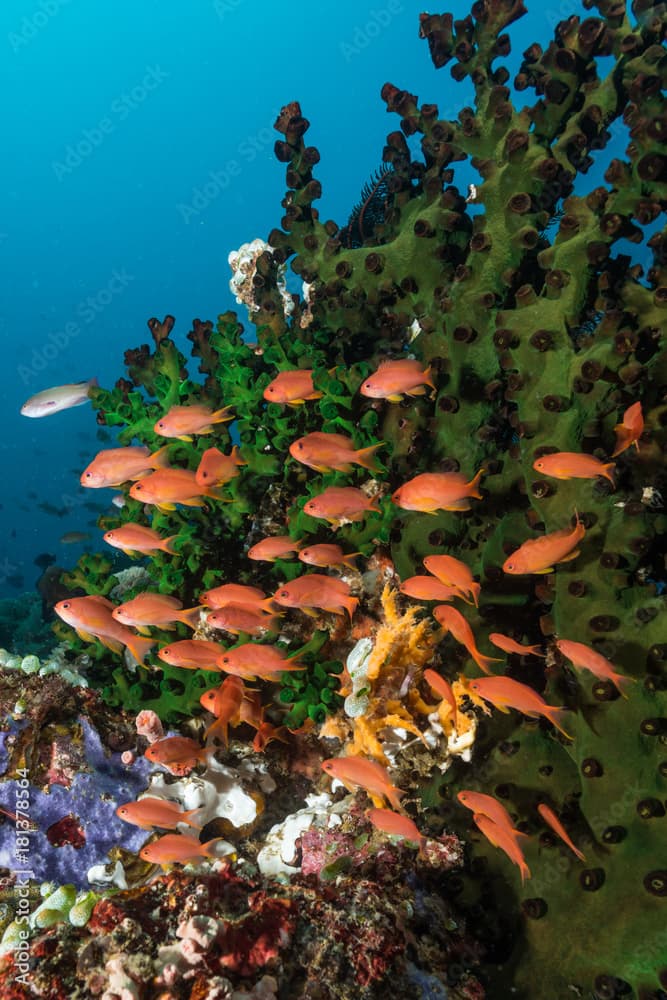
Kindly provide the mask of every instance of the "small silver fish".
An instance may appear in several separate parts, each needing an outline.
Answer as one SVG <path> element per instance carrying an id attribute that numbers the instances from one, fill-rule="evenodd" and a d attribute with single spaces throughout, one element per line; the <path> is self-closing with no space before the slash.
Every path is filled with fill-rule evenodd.
<path id="1" fill-rule="evenodd" d="M 97 377 L 89 380 L 77 383 L 53 387 L 42 391 L 29 398 L 23 405 L 20 411 L 22 415 L 33 418 L 44 417 L 66 409 L 81 405 L 89 401 L 89 390 L 98 386 Z"/>
<path id="2" fill-rule="evenodd" d="M 69 531 L 62 535 L 59 540 L 60 544 L 68 545 L 81 543 L 90 539 L 90 533 L 79 531 Z"/>

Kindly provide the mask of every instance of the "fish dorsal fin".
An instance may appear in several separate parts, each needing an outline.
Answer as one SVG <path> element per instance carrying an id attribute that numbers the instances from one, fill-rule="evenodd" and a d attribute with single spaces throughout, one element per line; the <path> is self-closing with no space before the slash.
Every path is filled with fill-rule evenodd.
<path id="1" fill-rule="evenodd" d="M 87 597 L 87 601 L 95 603 L 108 609 L 112 609 L 116 606 L 109 599 L 104 597 L 100 595 L 90 595 Z"/>

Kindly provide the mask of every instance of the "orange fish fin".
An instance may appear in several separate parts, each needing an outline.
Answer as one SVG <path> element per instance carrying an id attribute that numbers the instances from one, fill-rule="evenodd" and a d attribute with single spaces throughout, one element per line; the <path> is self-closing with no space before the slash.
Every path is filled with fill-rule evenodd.
<path id="1" fill-rule="evenodd" d="M 165 468 L 169 468 L 170 466 L 168 450 L 171 445 L 167 444 L 148 456 L 152 469 Z"/>
<path id="2" fill-rule="evenodd" d="M 178 538 L 178 535 L 172 535 L 162 541 L 159 547 L 161 550 L 169 554 L 178 554 L 173 544 L 174 540 Z"/>
<path id="3" fill-rule="evenodd" d="M 611 462 L 603 465 L 602 470 L 600 474 L 610 481 L 613 486 L 615 486 L 615 481 L 613 475 L 615 468 L 615 463 Z"/>
<path id="4" fill-rule="evenodd" d="M 568 554 L 559 560 L 559 563 L 569 562 L 577 557 L 580 553 L 580 549 L 575 549 L 574 551 Z"/>
<path id="5" fill-rule="evenodd" d="M 159 511 L 167 513 L 176 510 L 176 504 L 169 502 L 164 502 L 160 503 L 155 504 Z"/>
<path id="6" fill-rule="evenodd" d="M 211 858 L 215 858 L 219 856 L 215 852 L 211 850 L 212 846 L 213 845 L 219 842 L 224 841 L 225 838 L 221 837 L 216 837 L 202 844 L 202 852 L 205 856 Z"/>
<path id="7" fill-rule="evenodd" d="M 411 389 L 406 391 L 409 396 L 420 396 L 425 395 L 426 391 L 425 387 L 422 384 Z"/>
<path id="8" fill-rule="evenodd" d="M 379 471 L 379 466 L 373 460 L 374 453 L 380 448 L 384 446 L 385 442 L 377 442 L 379 443 L 357 450 L 355 457 L 356 462 L 362 467 L 367 469 L 372 472 Z"/>
<path id="9" fill-rule="evenodd" d="M 179 435 L 178 434 L 177 439 L 183 442 L 190 443 L 193 441 L 193 437 L 190 435 Z M 202 431 L 198 433 L 205 433 Z"/>
<path id="10" fill-rule="evenodd" d="M 191 497 L 193 498 L 182 499 L 178 501 L 181 504 L 188 507 L 199 507 L 203 506 L 204 501 L 198 497 Z M 208 495 L 208 489 L 205 494 Z"/>
<path id="11" fill-rule="evenodd" d="M 156 639 L 143 639 L 138 637 L 134 637 L 127 642 L 127 646 L 130 650 L 131 653 L 138 662 L 143 662 L 146 656 L 156 644 Z"/>
<path id="12" fill-rule="evenodd" d="M 214 412 L 211 416 L 211 423 L 216 423 L 225 422 L 234 419 L 233 414 L 229 414 L 230 406 L 226 406 Z"/>
<path id="13" fill-rule="evenodd" d="M 194 630 L 198 625 L 200 620 L 201 606 L 191 608 L 180 611 L 178 620 Z"/>
<path id="14" fill-rule="evenodd" d="M 446 505 L 439 509 L 450 511 L 466 511 L 471 509 L 468 499 L 465 498 Z M 437 511 L 426 511 L 426 513 L 437 513 Z M 474 496 L 477 494 L 471 494 Z"/>
<path id="15" fill-rule="evenodd" d="M 287 401 L 287 405 L 292 406 L 290 407 L 296 408 L 300 406 L 305 404 L 305 398 L 295 398 Z"/>
<path id="16" fill-rule="evenodd" d="M 90 595 L 85 599 L 90 603 L 94 603 L 100 606 L 110 610 L 115 607 L 112 601 L 100 595 Z"/>
<path id="17" fill-rule="evenodd" d="M 344 605 L 348 613 L 351 620 L 357 608 L 359 603 L 359 599 L 355 597 L 349 597 L 345 599 Z"/>
<path id="18" fill-rule="evenodd" d="M 149 637 L 151 636 L 151 632 L 149 627 L 145 625 L 135 625 L 136 630 L 142 635 Z M 161 625 L 160 628 L 167 630 L 173 630 L 175 626 L 169 625 Z"/>
<path id="19" fill-rule="evenodd" d="M 341 563 L 351 569 L 356 570 L 356 558 L 363 554 L 359 552 L 355 552 L 347 555 L 342 558 Z"/>
<path id="20" fill-rule="evenodd" d="M 486 470 L 484 468 L 480 468 L 471 481 L 466 484 L 466 488 L 470 491 L 468 495 L 478 499 L 483 499 L 478 489 L 478 486 L 482 476 L 484 475 Z"/>
<path id="21" fill-rule="evenodd" d="M 77 628 L 75 630 L 80 639 L 84 640 L 83 641 L 91 643 L 95 641 L 95 637 L 91 634 L 81 629 Z"/>
<path id="22" fill-rule="evenodd" d="M 436 387 L 432 378 L 432 369 L 430 365 L 429 365 L 426 370 L 422 373 L 422 377 L 426 385 L 427 385 L 435 391 Z"/>
<path id="23" fill-rule="evenodd" d="M 123 649 L 123 644 L 119 641 L 108 638 L 107 637 L 97 636 L 98 640 L 108 649 L 113 652 L 117 653 L 121 653 Z"/>
<path id="24" fill-rule="evenodd" d="M 403 394 L 393 393 L 385 397 L 387 401 L 394 403 L 398 403 L 402 402 L 403 398 Z"/>
<path id="25" fill-rule="evenodd" d="M 491 676 L 494 676 L 490 668 L 493 663 L 502 662 L 502 659 L 488 656 L 479 653 L 473 657 L 476 663 L 483 672 Z"/>
<path id="26" fill-rule="evenodd" d="M 617 688 L 622 696 L 626 699 L 628 698 L 628 694 L 626 690 L 630 688 L 636 681 L 636 679 L 623 674 L 614 673 L 610 678 Z"/>
<path id="27" fill-rule="evenodd" d="M 315 618 L 319 617 L 319 613 L 312 608 L 300 607 L 299 611 L 300 610 L 305 614 L 310 617 Z"/>
<path id="28" fill-rule="evenodd" d="M 572 713 L 565 709 L 549 707 L 544 713 L 547 718 L 567 739 L 572 740 L 575 738 L 564 729 L 564 724 Z"/>

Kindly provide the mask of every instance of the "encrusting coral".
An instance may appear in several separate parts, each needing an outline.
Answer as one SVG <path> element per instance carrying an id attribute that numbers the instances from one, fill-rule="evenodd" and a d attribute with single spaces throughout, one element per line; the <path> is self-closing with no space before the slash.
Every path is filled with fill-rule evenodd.
<path id="1" fill-rule="evenodd" d="M 664 5 L 585 0 L 597 15 L 566 17 L 548 45 L 526 48 L 512 92 L 503 59 L 511 49 L 506 28 L 525 12 L 520 0 L 477 0 L 467 18 L 422 13 L 419 27 L 437 69 L 454 60 L 453 81 L 470 80 L 475 100 L 453 120 L 441 119 L 438 107 L 388 83 L 381 95 L 401 126 L 388 135 L 371 208 L 342 229 L 317 215 L 319 152 L 303 140 L 310 126 L 295 101 L 278 115 L 276 155 L 286 166 L 284 217 L 265 243 L 246 244 L 233 284 L 256 330 L 252 344 L 232 312 L 212 323 L 195 320 L 188 336 L 203 380 L 197 382 L 171 337 L 174 317 L 148 322 L 155 343 L 125 352 L 129 377 L 91 393 L 99 424 L 116 429 L 119 447 L 143 446 L 144 470 L 109 474 L 123 506 L 100 521 L 114 554 L 84 556 L 64 582 L 85 595 L 58 602 L 58 637 L 91 657 L 85 676 L 111 706 L 154 711 L 165 727 L 179 723 L 183 771 L 195 782 L 261 754 L 274 787 L 247 830 L 209 821 L 200 837 L 165 835 L 150 843 L 150 857 L 166 864 L 189 858 L 209 867 L 196 881 L 211 904 L 197 909 L 193 876 L 179 871 L 150 880 L 144 865 L 127 891 L 96 904 L 87 929 L 53 930 L 35 941 L 33 983 L 73 975 L 67 949 L 81 948 L 77 975 L 110 992 L 160 996 L 188 981 L 192 997 L 259 989 L 301 997 L 402 997 L 446 986 L 454 997 L 489 996 L 544 997 L 665 996 L 665 704 L 667 645 L 664 641 L 666 381 L 664 338 L 667 278 L 664 232 L 657 227 L 665 209 Z M 113 596 L 124 561 L 118 547 L 142 560 L 151 582 L 128 586 L 123 603 L 152 590 L 154 617 L 136 622 L 149 638 L 118 622 Z M 249 869 L 271 837 L 295 848 L 260 883 Z M 318 798 L 329 788 L 323 768 L 349 789 L 340 825 L 316 818 L 341 814 Z M 286 263 L 305 283 L 304 299 L 285 293 Z M 439 858 L 410 844 L 415 821 L 419 835 L 440 846 Z M 622 156 L 603 158 L 613 131 L 628 142 Z M 586 189 L 585 173 L 603 160 L 605 182 Z M 213 843 L 228 840 L 237 860 L 216 861 Z M 455 833 L 468 843 L 466 864 L 446 845 Z M 460 188 L 462 162 L 477 178 L 464 195 Z M 300 558 L 317 545 L 319 562 Z"/>

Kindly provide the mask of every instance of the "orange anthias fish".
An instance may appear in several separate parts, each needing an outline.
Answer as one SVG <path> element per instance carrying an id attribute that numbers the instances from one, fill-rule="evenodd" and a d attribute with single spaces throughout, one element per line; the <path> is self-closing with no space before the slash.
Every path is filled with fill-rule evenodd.
<path id="1" fill-rule="evenodd" d="M 187 639 L 178 641 L 160 649 L 158 653 L 158 658 L 169 665 L 195 670 L 200 669 L 219 672 L 221 655 L 225 652 L 225 648 L 217 643 L 208 640 L 194 639 Z"/>
<path id="2" fill-rule="evenodd" d="M 179 536 L 173 535 L 163 539 L 154 529 L 137 524 L 127 523 L 119 527 L 106 532 L 103 536 L 103 540 L 112 547 L 119 548 L 128 555 L 134 556 L 160 551 L 172 554 L 176 552 L 172 542 Z"/>
<path id="3" fill-rule="evenodd" d="M 176 504 L 201 507 L 204 503 L 203 496 L 219 500 L 223 499 L 217 488 L 198 485 L 194 471 L 179 468 L 177 469 L 164 469 L 154 472 L 134 483 L 129 492 L 132 498 L 142 503 L 156 505 L 161 511 L 170 511 L 175 509 Z"/>
<path id="4" fill-rule="evenodd" d="M 177 863 L 184 864 L 197 861 L 202 858 L 213 859 L 217 856 L 211 846 L 224 838 L 217 837 L 202 844 L 198 839 L 182 834 L 167 834 L 141 849 L 139 853 L 142 860 L 155 864 L 166 865 Z"/>
<path id="5" fill-rule="evenodd" d="M 155 827 L 166 829 L 176 829 L 179 823 L 184 823 L 196 829 L 202 829 L 191 821 L 190 817 L 199 812 L 201 807 L 184 812 L 176 802 L 154 797 L 145 797 L 140 800 L 119 805 L 115 811 L 120 819 L 144 829 L 151 829 Z"/>
<path id="6" fill-rule="evenodd" d="M 467 687 L 478 696 L 493 705 L 502 712 L 507 712 L 510 707 L 530 717 L 544 716 L 568 739 L 574 738 L 562 727 L 569 713 L 565 708 L 548 705 L 538 693 L 526 685 L 506 676 L 495 676 L 474 679 L 467 682 Z"/>
<path id="7" fill-rule="evenodd" d="M 208 727 L 205 734 L 207 738 L 220 736 L 226 748 L 228 744 L 228 725 L 236 725 L 240 721 L 240 710 L 245 694 L 245 688 L 242 678 L 233 675 L 226 677 L 222 684 L 216 689 L 210 689 L 200 696 L 200 702 L 204 708 L 216 717 L 216 721 Z"/>
<path id="8" fill-rule="evenodd" d="M 554 812 L 548 805 L 542 803 L 537 806 L 537 811 L 543 819 L 573 852 L 581 861 L 586 862 L 585 855 L 575 846 L 563 826 Z"/>
<path id="9" fill-rule="evenodd" d="M 184 406 L 176 405 L 171 407 L 165 415 L 156 421 L 153 429 L 155 433 L 163 437 L 176 438 L 187 442 L 192 441 L 192 434 L 208 434 L 212 432 L 215 424 L 225 422 L 233 419 L 233 415 L 229 413 L 230 406 L 214 411 L 202 404 L 193 404 Z"/>
<path id="10" fill-rule="evenodd" d="M 362 553 L 357 552 L 345 555 L 342 549 L 338 544 L 322 543 L 309 546 L 300 550 L 298 554 L 299 560 L 306 564 L 324 568 L 331 568 L 339 566 L 345 566 L 351 569 L 356 570 L 355 558 Z"/>
<path id="11" fill-rule="evenodd" d="M 251 680 L 257 677 L 265 679 L 275 679 L 279 673 L 305 670 L 305 665 L 299 663 L 295 656 L 287 657 L 286 652 L 271 645 L 249 642 L 224 652 L 219 661 L 221 670 Z"/>
<path id="12" fill-rule="evenodd" d="M 248 585 L 228 583 L 199 594 L 199 601 L 206 606 L 217 609 L 229 604 L 240 604 L 252 606 L 260 610 L 269 610 L 272 606 L 270 600 L 261 589 Z"/>
<path id="13" fill-rule="evenodd" d="M 300 609 L 308 613 L 314 608 L 341 615 L 345 609 L 351 619 L 359 603 L 358 599 L 351 596 L 349 585 L 342 580 L 321 574 L 314 573 L 301 576 L 281 586 L 272 597 L 273 601 L 282 606 Z"/>
<path id="14" fill-rule="evenodd" d="M 240 474 L 239 467 L 247 464 L 240 456 L 239 448 L 235 444 L 230 454 L 226 455 L 214 447 L 206 450 L 202 456 L 195 474 L 196 483 L 201 486 L 218 486 L 223 485 Z"/>
<path id="15" fill-rule="evenodd" d="M 461 596 L 458 588 L 445 585 L 433 576 L 417 575 L 408 578 L 399 585 L 400 592 L 415 599 L 423 601 L 450 601 Z"/>
<path id="16" fill-rule="evenodd" d="M 421 852 L 427 839 L 420 832 L 413 820 L 406 816 L 385 808 L 374 808 L 367 810 L 366 815 L 375 828 L 392 836 L 398 836 L 418 845 Z"/>
<path id="17" fill-rule="evenodd" d="M 408 359 L 383 362 L 375 372 L 368 376 L 359 389 L 361 395 L 371 398 L 386 399 L 392 402 L 400 402 L 405 394 L 412 396 L 425 394 L 425 385 L 435 390 L 435 386 L 431 378 L 431 367 L 422 370 L 422 365 L 418 360 Z"/>
<path id="18" fill-rule="evenodd" d="M 377 762 L 354 756 L 333 758 L 326 760 L 322 763 L 322 768 L 327 774 L 343 783 L 348 790 L 354 790 L 349 786 L 359 786 L 363 788 L 373 797 L 379 799 L 387 799 L 394 810 L 401 811 L 400 799 L 404 792 L 395 787 L 392 783 L 387 770 Z"/>
<path id="19" fill-rule="evenodd" d="M 466 482 L 466 477 L 460 473 L 423 473 L 413 478 L 396 490 L 392 496 L 393 503 L 402 509 L 434 514 L 439 510 L 460 511 L 470 510 L 469 498 L 483 499 L 477 487 L 485 469 L 480 469 L 471 481 Z"/>
<path id="20" fill-rule="evenodd" d="M 150 626 L 160 627 L 166 630 L 173 630 L 176 622 L 180 622 L 192 629 L 196 628 L 199 622 L 202 611 L 200 606 L 184 610 L 181 601 L 174 597 L 162 594 L 145 592 L 138 595 L 129 601 L 117 606 L 112 613 L 115 619 L 125 625 L 136 627 L 140 631 Z"/>
<path id="21" fill-rule="evenodd" d="M 284 743 L 289 743 L 288 739 L 284 735 L 287 730 L 285 726 L 276 726 L 268 721 L 262 720 L 257 729 L 252 745 L 254 752 L 263 752 L 272 740 L 277 740 Z"/>
<path id="22" fill-rule="evenodd" d="M 75 629 L 80 638 L 91 643 L 96 638 L 106 647 L 116 653 L 121 653 L 125 645 L 138 662 L 143 662 L 146 656 L 156 643 L 155 640 L 141 638 L 125 626 L 116 621 L 112 615 L 113 603 L 105 598 L 97 595 L 65 599 L 57 603 L 53 609 L 60 618 Z"/>
<path id="23" fill-rule="evenodd" d="M 292 458 L 318 472 L 328 472 L 333 471 L 350 472 L 355 464 L 372 471 L 378 471 L 378 467 L 373 460 L 373 453 L 383 445 L 383 441 L 365 448 L 356 450 L 351 438 L 335 433 L 314 432 L 294 441 L 288 448 Z"/>
<path id="24" fill-rule="evenodd" d="M 162 765 L 173 773 L 177 773 L 176 768 L 179 772 L 185 769 L 191 769 L 199 763 L 204 762 L 214 749 L 202 747 L 191 738 L 175 735 L 177 736 L 168 736 L 154 742 L 145 750 L 144 755 L 149 761 Z"/>
<path id="25" fill-rule="evenodd" d="M 626 409 L 623 415 L 622 422 L 615 426 L 616 440 L 612 457 L 615 457 L 634 445 L 639 451 L 639 441 L 644 429 L 644 420 L 641 402 L 636 402 Z"/>
<path id="26" fill-rule="evenodd" d="M 457 798 L 461 804 L 475 813 L 481 814 L 487 817 L 496 825 L 520 836 L 526 836 L 513 828 L 513 822 L 509 813 L 499 800 L 490 795 L 469 790 L 462 790 L 457 793 Z"/>
<path id="27" fill-rule="evenodd" d="M 217 629 L 221 629 L 236 635 L 242 632 L 256 635 L 268 630 L 275 631 L 278 616 L 266 613 L 255 606 L 234 603 L 230 603 L 209 613 L 206 619 L 207 624 Z"/>
<path id="28" fill-rule="evenodd" d="M 573 560 L 579 553 L 578 545 L 585 536 L 585 529 L 577 514 L 574 528 L 561 529 L 538 538 L 526 541 L 506 559 L 502 567 L 504 572 L 511 575 L 535 574 L 544 574 L 552 572 L 554 564 Z"/>
<path id="29" fill-rule="evenodd" d="M 381 513 L 381 509 L 360 489 L 353 487 L 329 487 L 320 494 L 311 498 L 304 506 L 304 512 L 312 517 L 325 519 L 336 528 L 347 522 L 354 522 L 362 520 L 368 513 L 373 512 Z"/>
<path id="30" fill-rule="evenodd" d="M 314 388 L 312 376 L 313 370 L 298 369 L 280 372 L 269 384 L 264 391 L 263 398 L 270 402 L 295 406 L 304 404 L 306 400 L 312 400 L 321 398 L 323 394 Z"/>
<path id="31" fill-rule="evenodd" d="M 298 552 L 302 543 L 294 540 L 285 534 L 280 536 L 272 536 L 264 538 L 249 549 L 247 554 L 250 559 L 257 561 L 263 561 L 274 562 L 277 558 L 286 559 L 290 558 L 294 553 Z"/>
<path id="32" fill-rule="evenodd" d="M 493 846 L 500 848 L 508 857 L 511 861 L 519 867 L 523 884 L 531 874 L 522 851 L 518 843 L 516 834 L 496 824 L 487 816 L 481 813 L 475 813 L 472 818 L 479 830 Z"/>
<path id="33" fill-rule="evenodd" d="M 152 471 L 168 467 L 168 444 L 151 454 L 147 447 L 135 446 L 101 450 L 80 476 L 81 486 L 92 488 L 117 487 L 127 481 L 138 479 Z"/>
<path id="34" fill-rule="evenodd" d="M 475 606 L 478 606 L 478 600 L 481 589 L 480 584 L 475 581 L 471 571 L 466 564 L 450 555 L 433 555 L 425 557 L 423 561 L 425 568 L 443 584 L 457 588 L 465 601 L 467 595 L 472 596 Z"/>
<path id="35" fill-rule="evenodd" d="M 495 662 L 502 662 L 498 658 L 490 657 L 483 654 L 478 650 L 472 630 L 468 622 L 458 610 L 447 605 L 440 605 L 433 610 L 433 614 L 439 624 L 451 634 L 455 640 L 466 648 L 470 656 L 483 672 L 487 674 L 491 673 L 490 667 Z"/>
<path id="36" fill-rule="evenodd" d="M 571 452 L 559 452 L 543 455 L 533 462 L 533 468 L 544 475 L 563 480 L 567 480 L 575 478 L 589 479 L 604 477 L 615 487 L 615 482 L 612 474 L 615 468 L 615 463 L 604 463 L 590 454 Z"/>
<path id="37" fill-rule="evenodd" d="M 559 650 L 576 668 L 587 670 L 599 679 L 611 681 L 624 698 L 628 697 L 625 688 L 635 683 L 635 679 L 617 672 L 614 665 L 600 653 L 585 644 L 565 639 L 556 641 L 556 646 Z"/>
<path id="38" fill-rule="evenodd" d="M 424 670 L 424 678 L 430 686 L 450 707 L 455 716 L 457 712 L 457 705 L 455 696 L 449 681 L 430 667 Z"/>
<path id="39" fill-rule="evenodd" d="M 492 632 L 488 635 L 489 641 L 505 652 L 512 654 L 525 655 L 534 655 L 540 657 L 545 657 L 546 655 L 538 644 L 532 645 L 525 645 L 521 644 L 510 637 L 501 633 Z"/>

